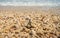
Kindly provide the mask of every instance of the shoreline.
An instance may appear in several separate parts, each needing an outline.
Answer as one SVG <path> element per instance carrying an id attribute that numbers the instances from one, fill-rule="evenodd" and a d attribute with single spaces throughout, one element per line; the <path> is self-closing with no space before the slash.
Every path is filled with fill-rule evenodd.
<path id="1" fill-rule="evenodd" d="M 42 6 L 44 7 L 40 6 L 0 6 L 0 11 L 13 11 L 11 10 L 15 11 L 14 10 L 18 11 L 22 10 L 21 11 L 27 10 L 30 11 L 28 10 L 33 11 L 43 11 L 44 12 L 45 10 L 45 13 L 48 12 L 59 14 L 60 14 L 59 11 L 60 13 L 60 7 L 46 7 Z"/>

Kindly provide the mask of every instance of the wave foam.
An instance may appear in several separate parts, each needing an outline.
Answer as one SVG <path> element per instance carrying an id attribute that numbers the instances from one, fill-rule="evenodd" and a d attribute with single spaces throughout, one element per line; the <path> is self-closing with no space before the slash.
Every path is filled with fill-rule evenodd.
<path id="1" fill-rule="evenodd" d="M 30 2 L 25 3 L 27 2 L 9 2 L 3 3 L 5 2 L 1 3 L 0 4 L 0 5 L 5 6 L 58 6 L 60 3 L 56 4 L 58 3 L 42 3 Z"/>

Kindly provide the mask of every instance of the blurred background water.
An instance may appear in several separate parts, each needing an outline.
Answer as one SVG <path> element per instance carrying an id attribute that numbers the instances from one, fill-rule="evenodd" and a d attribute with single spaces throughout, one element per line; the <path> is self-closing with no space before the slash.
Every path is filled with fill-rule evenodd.
<path id="1" fill-rule="evenodd" d="M 12 6 L 60 6 L 60 0 L 0 0 L 0 5 L 7 6 L 7 5 Z"/>

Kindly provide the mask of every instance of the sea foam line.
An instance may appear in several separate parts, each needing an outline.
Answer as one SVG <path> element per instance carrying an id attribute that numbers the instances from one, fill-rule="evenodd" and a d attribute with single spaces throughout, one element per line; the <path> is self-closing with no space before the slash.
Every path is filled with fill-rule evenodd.
<path id="1" fill-rule="evenodd" d="M 0 5 L 5 6 L 58 6 L 60 4 L 58 3 L 42 3 L 30 2 L 9 2 L 3 3 L 5 2 L 1 3 L 0 4 Z"/>

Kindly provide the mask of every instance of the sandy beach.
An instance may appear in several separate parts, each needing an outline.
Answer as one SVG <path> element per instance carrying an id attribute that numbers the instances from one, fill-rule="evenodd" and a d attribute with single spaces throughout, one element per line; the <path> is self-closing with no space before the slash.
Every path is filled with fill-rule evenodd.
<path id="1" fill-rule="evenodd" d="M 21 7 L 23 6 L 19 7 L 11 7 L 7 6 L 7 7 L 0 6 L 0 38 L 60 38 L 60 8 L 58 7 L 52 8 L 54 7 L 47 8 L 49 7 Z"/>

